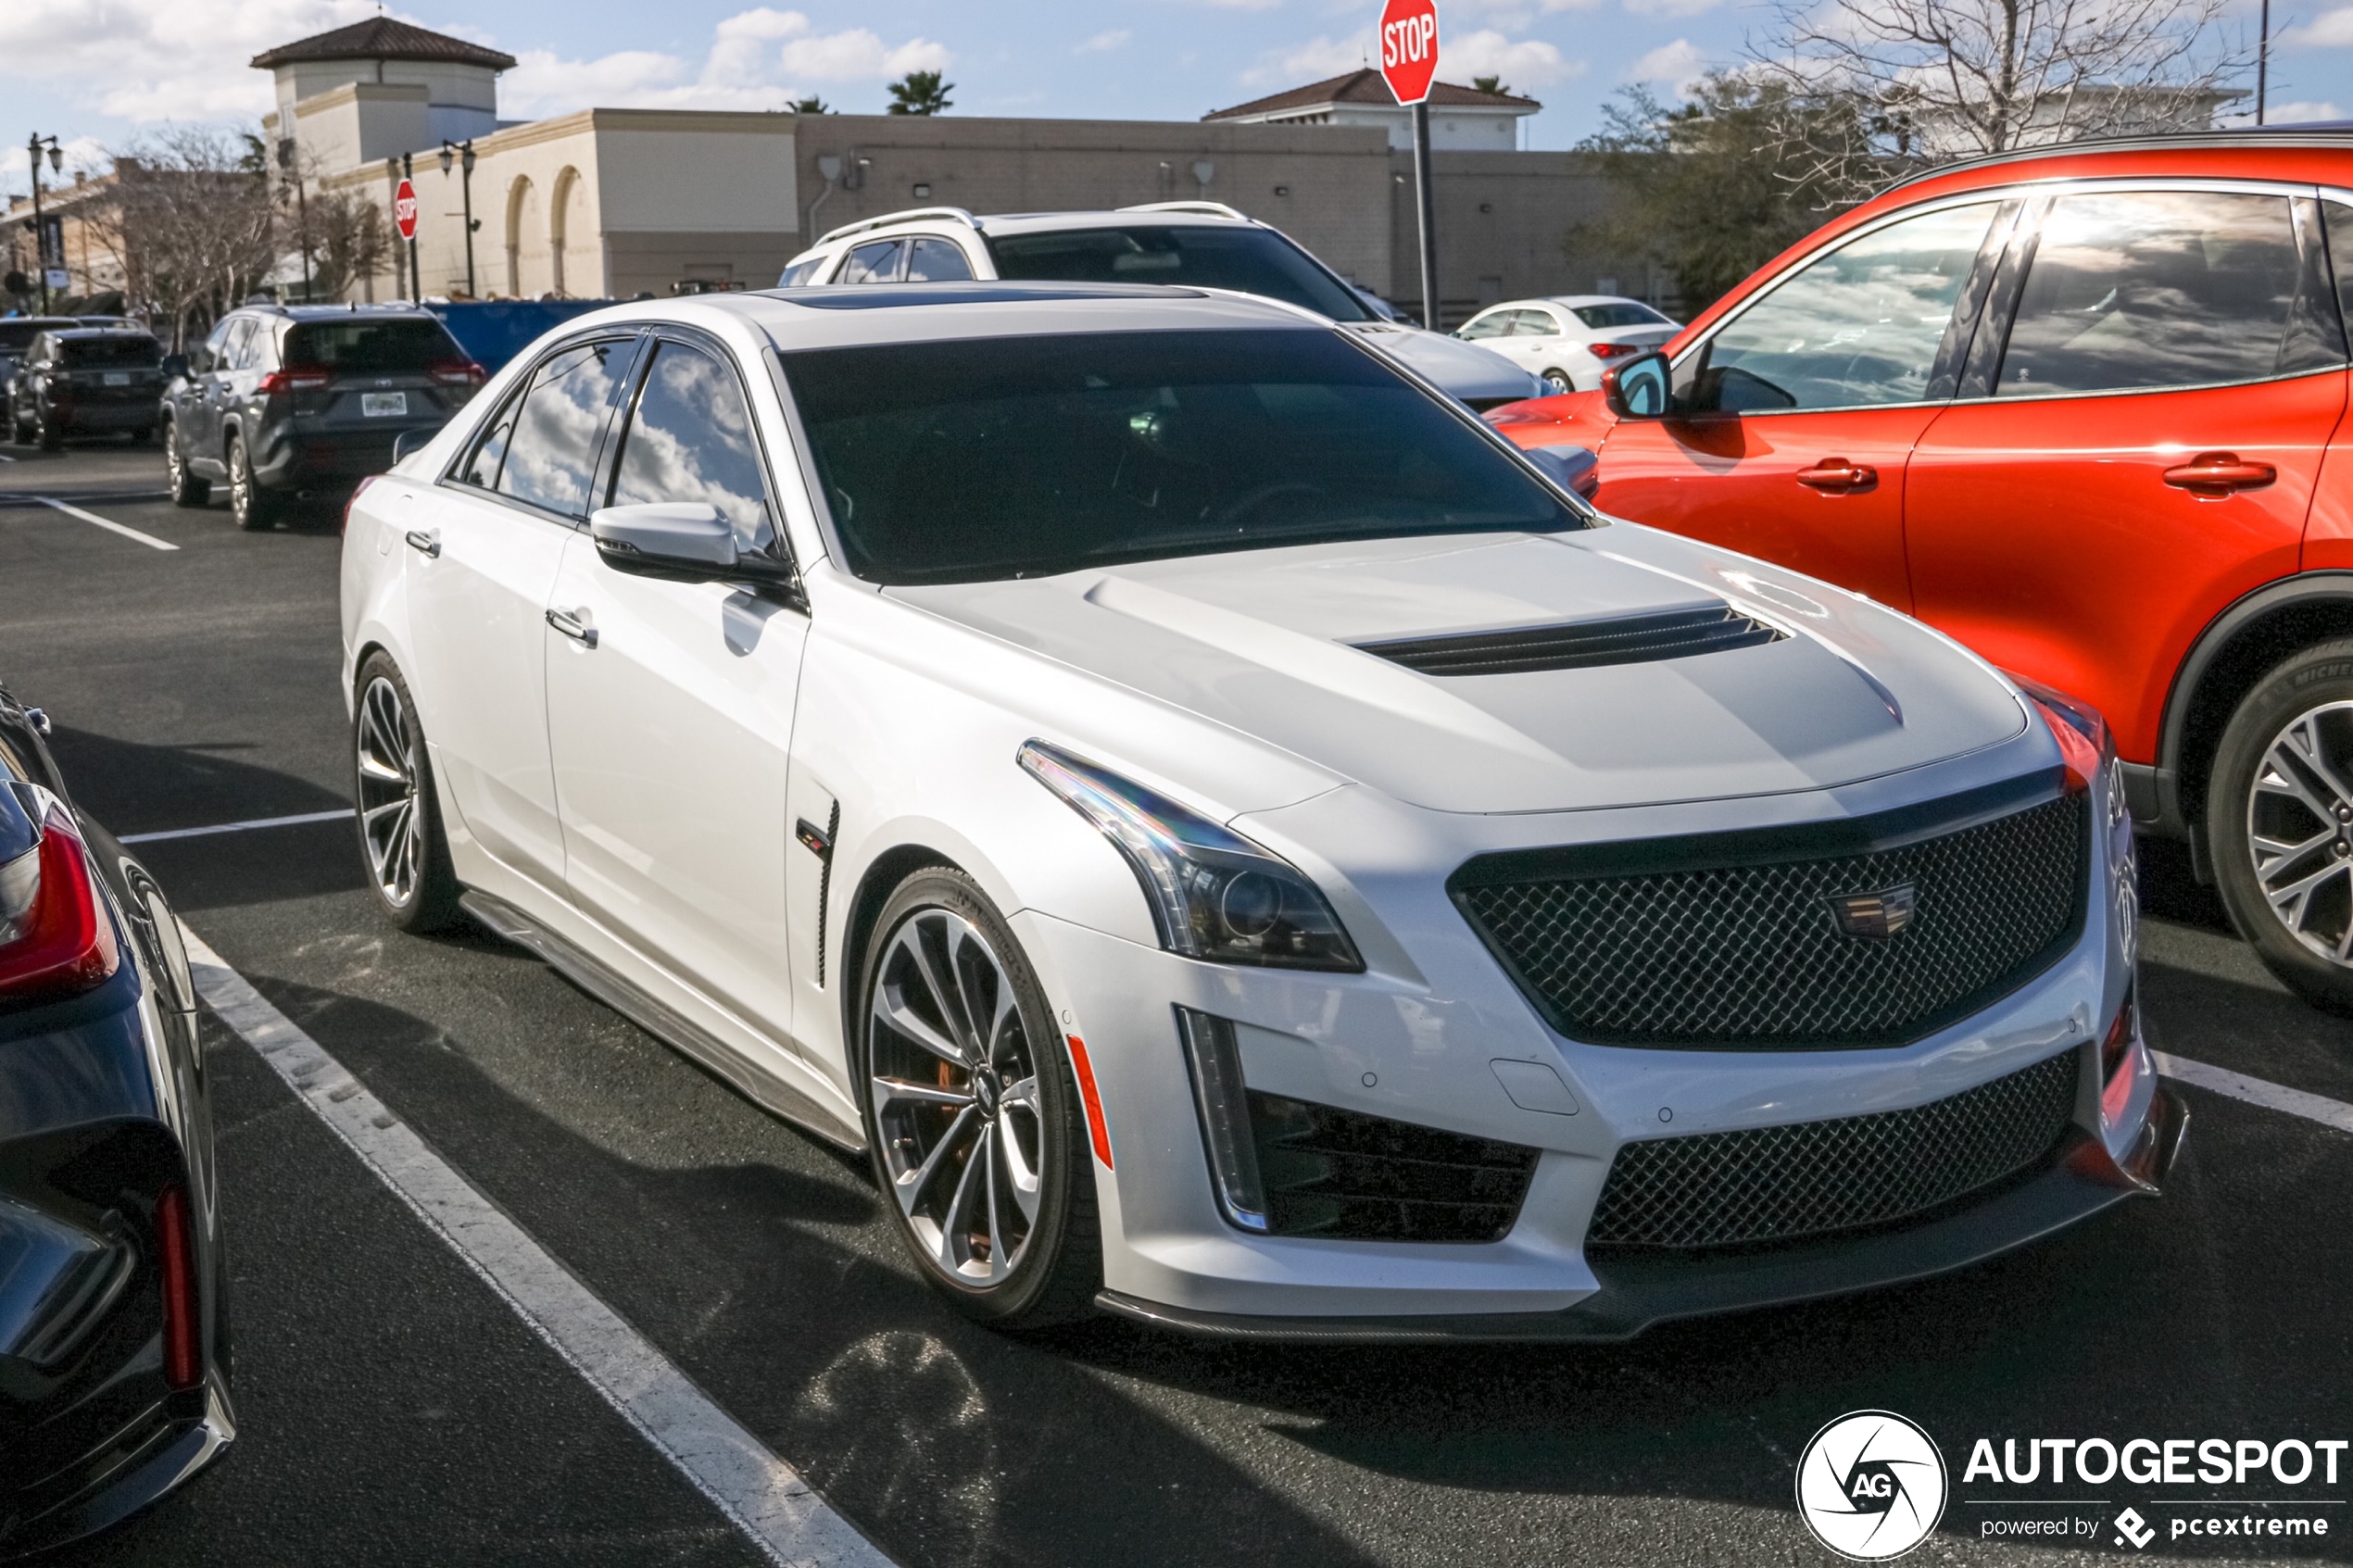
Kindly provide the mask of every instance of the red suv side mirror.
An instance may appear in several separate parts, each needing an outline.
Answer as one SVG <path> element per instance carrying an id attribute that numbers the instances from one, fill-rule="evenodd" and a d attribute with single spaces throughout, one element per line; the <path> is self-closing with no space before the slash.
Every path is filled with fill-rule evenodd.
<path id="1" fill-rule="evenodd" d="M 1671 405 L 1671 373 L 1665 354 L 1653 350 L 1604 370 L 1601 383 L 1604 403 L 1617 420 L 1649 420 L 1666 418 Z"/>

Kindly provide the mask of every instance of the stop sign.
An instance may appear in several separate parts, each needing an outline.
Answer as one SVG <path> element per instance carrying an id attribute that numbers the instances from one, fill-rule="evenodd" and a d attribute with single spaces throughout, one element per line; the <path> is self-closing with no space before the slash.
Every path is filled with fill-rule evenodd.
<path id="1" fill-rule="evenodd" d="M 405 178 L 398 182 L 394 198 L 394 214 L 397 230 L 404 241 L 415 239 L 418 225 L 419 203 L 411 182 Z"/>
<path id="2" fill-rule="evenodd" d="M 1422 103 L 1429 94 L 1438 60 L 1438 18 L 1434 0 L 1386 0 L 1379 30 L 1383 78 L 1400 105 Z"/>

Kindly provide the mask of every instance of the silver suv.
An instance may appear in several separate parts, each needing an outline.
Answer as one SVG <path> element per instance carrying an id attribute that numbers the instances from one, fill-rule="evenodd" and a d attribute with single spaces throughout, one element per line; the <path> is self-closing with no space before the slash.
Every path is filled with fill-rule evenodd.
<path id="1" fill-rule="evenodd" d="M 937 207 L 912 209 L 851 223 L 826 233 L 789 263 L 777 286 L 1000 281 L 1147 283 L 1217 288 L 1266 296 L 1318 313 L 1377 345 L 1443 391 L 1480 412 L 1547 392 L 1539 378 L 1491 351 L 1383 318 L 1362 294 L 1286 234 L 1219 202 L 1186 201 L 1098 211 L 978 217 L 960 207 Z"/>

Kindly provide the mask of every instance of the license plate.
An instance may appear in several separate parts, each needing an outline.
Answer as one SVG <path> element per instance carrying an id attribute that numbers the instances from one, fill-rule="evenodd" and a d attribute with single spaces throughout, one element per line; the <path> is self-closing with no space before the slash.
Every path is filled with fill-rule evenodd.
<path id="1" fill-rule="evenodd" d="M 109 387 L 128 387 L 132 383 L 132 376 L 127 370 L 103 373 L 103 385 Z"/>
<path id="2" fill-rule="evenodd" d="M 364 417 L 403 417 L 409 412 L 405 392 L 361 393 L 361 409 Z"/>

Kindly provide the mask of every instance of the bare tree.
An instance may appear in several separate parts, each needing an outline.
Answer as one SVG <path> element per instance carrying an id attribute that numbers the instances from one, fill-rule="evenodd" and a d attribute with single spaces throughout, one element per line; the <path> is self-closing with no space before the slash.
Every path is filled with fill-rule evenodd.
<path id="1" fill-rule="evenodd" d="M 308 239 L 311 261 L 314 297 L 338 301 L 364 281 L 392 268 L 397 233 L 385 211 L 362 192 L 346 191 L 319 191 L 308 197 L 307 209 Z"/>
<path id="2" fill-rule="evenodd" d="M 1743 74 L 1804 95 L 1848 94 L 1856 101 L 1859 144 L 1828 150 L 1843 180 L 1887 178 L 1912 165 L 2107 134 L 2202 128 L 2221 103 L 2244 94 L 2234 82 L 2249 62 L 2242 43 L 2223 36 L 2227 0 L 1773 0 L 1773 24 L 1752 43 Z"/>
<path id="3" fill-rule="evenodd" d="M 94 232 L 121 262 L 132 306 L 182 347 L 188 337 L 262 284 L 277 265 L 279 234 L 272 194 L 251 135 L 207 127 L 176 127 L 141 140 L 117 157 L 114 187 L 107 201 L 93 206 Z"/>

